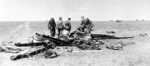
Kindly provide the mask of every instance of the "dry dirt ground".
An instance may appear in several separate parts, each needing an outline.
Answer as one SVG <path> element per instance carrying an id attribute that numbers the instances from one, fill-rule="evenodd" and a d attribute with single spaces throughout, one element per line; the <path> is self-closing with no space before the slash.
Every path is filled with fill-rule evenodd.
<path id="1" fill-rule="evenodd" d="M 7 53 L 1 52 L 0 55 L 0 66 L 150 66 L 150 36 L 149 36 L 150 34 L 147 33 L 147 35 L 143 36 L 140 35 L 140 32 L 139 34 L 135 34 L 135 37 L 131 39 L 112 40 L 110 41 L 117 41 L 130 42 L 134 42 L 135 44 L 124 46 L 122 50 L 115 50 L 107 49 L 103 47 L 102 46 L 102 50 L 79 50 L 76 48 L 74 48 L 73 52 L 69 53 L 70 52 L 65 52 L 65 50 L 61 50 L 60 52 L 60 56 L 59 56 L 55 58 L 50 59 L 46 59 L 44 58 L 42 53 L 37 55 L 32 58 L 28 58 L 20 59 L 15 61 L 11 61 L 10 58 L 10 56 L 15 55 L 11 53 Z"/>

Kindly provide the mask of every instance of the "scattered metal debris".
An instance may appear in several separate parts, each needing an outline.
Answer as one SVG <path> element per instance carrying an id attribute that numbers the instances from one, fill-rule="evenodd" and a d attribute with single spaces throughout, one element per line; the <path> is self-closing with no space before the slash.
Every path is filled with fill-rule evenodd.
<path id="1" fill-rule="evenodd" d="M 27 43 L 15 43 L 15 46 L 20 47 L 35 47 L 39 46 L 44 47 L 33 51 L 27 52 L 20 54 L 14 55 L 9 58 L 12 60 L 17 60 L 23 58 L 25 58 L 36 55 L 37 54 L 44 52 L 45 59 L 46 58 L 54 58 L 59 56 L 59 54 L 58 53 L 54 51 L 54 48 L 58 47 L 56 46 L 61 46 L 59 47 L 64 46 L 73 47 L 73 46 L 77 47 L 82 50 L 101 50 L 100 46 L 106 44 L 103 42 L 99 40 L 105 39 L 103 40 L 108 39 L 121 39 L 134 38 L 132 37 L 118 37 L 110 35 L 96 34 L 90 34 L 79 32 L 75 32 L 72 36 L 74 37 L 72 38 L 67 38 L 67 40 L 65 40 L 58 38 L 54 38 L 49 36 L 36 33 L 36 40 L 39 42 L 32 42 L 34 41 Z M 123 48 L 122 44 L 120 43 L 110 43 L 112 44 L 108 44 L 106 47 L 110 49 L 119 50 Z M 68 50 L 68 52 L 72 52 L 74 50 Z"/>

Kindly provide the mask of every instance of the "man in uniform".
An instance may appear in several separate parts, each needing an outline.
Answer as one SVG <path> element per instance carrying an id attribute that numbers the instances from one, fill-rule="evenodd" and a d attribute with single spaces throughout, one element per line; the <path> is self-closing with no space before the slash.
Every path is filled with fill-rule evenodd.
<path id="1" fill-rule="evenodd" d="M 59 20 L 56 27 L 58 31 L 58 38 L 62 33 L 62 32 L 64 29 L 64 25 L 62 19 L 62 17 L 59 17 Z"/>
<path id="2" fill-rule="evenodd" d="M 67 18 L 69 19 L 65 22 L 65 28 L 70 34 L 71 28 L 71 21 L 70 23 L 71 18 Z"/>
<path id="3" fill-rule="evenodd" d="M 85 25 L 85 31 L 87 31 L 87 33 L 91 33 L 91 31 L 93 31 L 94 24 L 92 22 L 89 18 L 86 18 Z"/>
<path id="4" fill-rule="evenodd" d="M 81 23 L 78 29 L 79 30 L 83 32 L 84 32 L 84 31 L 86 27 L 86 21 L 84 16 L 82 16 L 81 19 Z"/>
<path id="5" fill-rule="evenodd" d="M 48 27 L 50 30 L 51 36 L 54 37 L 55 35 L 55 30 L 56 24 L 54 18 L 52 18 L 49 20 Z"/>

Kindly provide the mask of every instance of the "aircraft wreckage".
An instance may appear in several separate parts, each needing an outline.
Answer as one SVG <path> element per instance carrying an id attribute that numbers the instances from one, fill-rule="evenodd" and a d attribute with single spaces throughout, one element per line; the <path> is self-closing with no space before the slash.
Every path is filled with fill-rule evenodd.
<path id="1" fill-rule="evenodd" d="M 30 47 L 43 46 L 43 48 L 38 49 L 34 51 L 28 52 L 27 52 L 20 54 L 14 55 L 9 58 L 12 60 L 17 60 L 23 58 L 31 57 L 37 54 L 44 52 L 46 53 L 45 57 L 48 57 L 50 55 L 55 55 L 52 57 L 56 57 L 59 55 L 55 52 L 51 52 L 53 51 L 48 52 L 49 48 L 50 49 L 52 50 L 58 46 L 67 46 L 72 47 L 74 46 L 82 50 L 100 50 L 102 49 L 98 47 L 104 42 L 102 42 L 98 40 L 109 39 L 121 39 L 134 38 L 132 37 L 119 37 L 110 35 L 100 34 L 87 34 L 83 32 L 78 32 L 78 31 L 73 33 L 69 36 L 67 37 L 69 38 L 64 37 L 54 38 L 47 35 L 43 35 L 38 33 L 36 33 L 36 38 L 38 39 L 36 39 L 38 42 L 21 43 L 15 43 L 15 46 L 20 47 Z"/>

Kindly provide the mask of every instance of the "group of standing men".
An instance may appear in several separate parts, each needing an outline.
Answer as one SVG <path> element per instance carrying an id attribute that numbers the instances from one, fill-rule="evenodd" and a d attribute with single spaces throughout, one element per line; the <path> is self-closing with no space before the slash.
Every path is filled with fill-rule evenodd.
<path id="1" fill-rule="evenodd" d="M 54 18 L 52 18 L 49 20 L 48 27 L 50 30 L 51 36 L 54 37 L 56 32 L 56 28 L 58 31 L 58 36 L 60 36 L 63 30 L 67 30 L 69 33 L 71 30 L 71 23 L 70 22 L 71 18 L 68 18 L 68 20 L 64 22 L 63 23 L 62 17 L 59 17 L 59 20 L 57 24 L 55 22 Z"/>
<path id="2" fill-rule="evenodd" d="M 70 23 L 71 18 L 68 18 L 67 21 L 63 22 L 62 17 L 59 17 L 59 20 L 56 25 L 54 18 L 52 18 L 49 20 L 48 27 L 50 29 L 51 37 L 54 37 L 56 32 L 56 28 L 58 32 L 58 37 L 61 35 L 63 30 L 65 30 L 69 32 L 70 34 L 71 28 L 71 21 Z M 84 32 L 88 32 L 89 34 L 91 30 L 92 32 L 94 25 L 91 20 L 88 19 L 90 18 L 84 18 L 84 16 L 82 16 L 81 19 L 81 23 L 78 29 L 77 27 L 77 30 Z"/>

